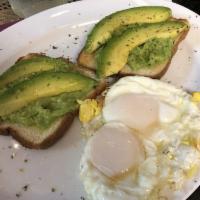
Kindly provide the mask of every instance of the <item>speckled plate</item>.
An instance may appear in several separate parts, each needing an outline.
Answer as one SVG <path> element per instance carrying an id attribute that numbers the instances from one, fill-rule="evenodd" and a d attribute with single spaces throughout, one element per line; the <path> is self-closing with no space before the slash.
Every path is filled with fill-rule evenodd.
<path id="1" fill-rule="evenodd" d="M 56 57 L 61 56 L 68 57 L 74 62 L 85 41 L 86 36 L 96 22 L 104 16 L 116 11 L 135 6 L 146 5 L 163 5 L 172 8 L 175 17 L 186 18 L 191 22 L 191 29 L 187 37 L 180 46 L 173 60 L 169 69 L 163 79 L 190 91 L 195 90 L 200 90 L 200 31 L 198 26 L 200 25 L 200 17 L 196 14 L 189 10 L 176 4 L 165 1 L 147 0 L 86 0 L 57 7 L 38 14 L 24 20 L 0 33 L 0 73 L 5 70 L 14 63 L 17 58 L 31 52 L 43 52 L 51 56 Z M 84 142 L 80 136 L 80 124 L 76 119 L 71 128 L 65 136 L 60 141 L 50 148 L 46 150 L 32 150 L 21 147 L 17 142 L 10 137 L 0 136 L 0 200 L 12 200 L 16 199 L 27 200 L 79 200 L 84 194 L 83 188 L 80 182 L 78 173 L 80 156 L 83 150 Z M 179 200 L 184 199 L 189 196 L 200 183 L 200 178 L 196 177 L 187 184 L 183 191 L 181 191 L 175 199 Z"/>

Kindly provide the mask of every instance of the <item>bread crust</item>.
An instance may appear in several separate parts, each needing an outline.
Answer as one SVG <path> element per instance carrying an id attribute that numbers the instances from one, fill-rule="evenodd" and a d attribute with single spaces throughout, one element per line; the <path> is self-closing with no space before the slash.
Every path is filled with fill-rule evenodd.
<path id="1" fill-rule="evenodd" d="M 78 65 L 82 66 L 88 69 L 93 70 L 95 71 L 96 67 L 95 54 L 90 54 L 86 52 L 83 50 L 79 53 L 77 60 Z"/>
<path id="2" fill-rule="evenodd" d="M 24 56 L 20 57 L 19 57 L 15 63 L 19 62 L 20 61 L 30 59 L 34 57 L 41 56 L 45 56 L 45 57 L 47 56 L 43 53 L 30 53 Z"/>

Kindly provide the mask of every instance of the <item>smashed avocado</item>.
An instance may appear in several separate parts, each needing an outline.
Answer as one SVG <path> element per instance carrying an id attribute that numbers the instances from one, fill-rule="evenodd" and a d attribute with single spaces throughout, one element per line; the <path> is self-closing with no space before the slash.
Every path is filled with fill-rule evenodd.
<path id="1" fill-rule="evenodd" d="M 144 44 L 133 49 L 129 55 L 128 60 L 128 64 L 130 68 L 134 70 L 138 70 L 142 68 L 150 68 L 158 65 L 161 64 L 170 58 L 172 54 L 173 44 L 173 39 L 171 38 L 155 38 L 148 41 Z"/>
<path id="2" fill-rule="evenodd" d="M 69 112 L 73 112 L 74 110 L 78 108 L 77 98 L 78 99 L 83 99 L 89 91 L 75 91 L 77 92 L 64 93 L 60 95 L 52 97 L 44 98 L 36 101 L 21 109 L 2 118 L 3 121 L 8 121 L 8 122 L 21 124 L 25 126 L 35 126 L 40 129 L 47 129 L 55 120 Z"/>

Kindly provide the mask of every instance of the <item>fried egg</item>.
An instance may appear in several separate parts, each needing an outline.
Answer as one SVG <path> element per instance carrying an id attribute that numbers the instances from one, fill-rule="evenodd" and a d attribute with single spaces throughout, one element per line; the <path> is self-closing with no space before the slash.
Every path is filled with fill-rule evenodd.
<path id="1" fill-rule="evenodd" d="M 147 200 L 151 199 L 156 200 L 160 198 L 173 199 L 173 194 L 182 189 L 186 181 L 195 175 L 199 168 L 200 162 L 200 112 L 196 104 L 192 101 L 192 97 L 182 90 L 163 82 L 144 77 L 131 76 L 133 77 L 124 77 L 114 84 L 106 93 L 103 107 L 99 115 L 87 123 L 86 133 L 89 129 L 89 137 L 82 156 L 80 166 L 80 175 L 89 199 L 94 200 Z"/>

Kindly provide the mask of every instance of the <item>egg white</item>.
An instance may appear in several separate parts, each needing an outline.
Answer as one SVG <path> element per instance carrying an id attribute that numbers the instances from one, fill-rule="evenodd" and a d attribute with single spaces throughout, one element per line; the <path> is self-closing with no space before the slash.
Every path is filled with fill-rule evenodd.
<path id="1" fill-rule="evenodd" d="M 106 95 L 104 105 L 105 106 L 110 103 L 114 99 L 121 95 L 132 93 L 152 95 L 161 103 L 165 105 L 162 108 L 160 124 L 159 128 L 155 129 L 153 133 L 147 137 L 145 137 L 138 133 L 146 154 L 145 160 L 139 165 L 137 170 L 129 174 L 116 182 L 111 184 L 112 180 L 101 172 L 91 164 L 90 155 L 90 149 L 89 140 L 81 159 L 80 170 L 81 180 L 82 180 L 89 199 L 94 200 L 140 200 L 159 199 L 160 195 L 168 196 L 171 191 L 177 191 L 181 189 L 188 178 L 187 174 L 191 169 L 200 164 L 200 151 L 199 147 L 200 129 L 200 112 L 197 106 L 191 102 L 191 96 L 182 90 L 163 82 L 144 77 L 126 77 L 121 79 L 110 88 Z M 101 115 L 95 123 L 99 124 L 108 123 Z M 95 129 L 93 129 L 93 134 L 95 134 Z M 92 126 L 94 128 L 94 120 Z M 171 194 L 170 199 L 173 198 Z"/>

